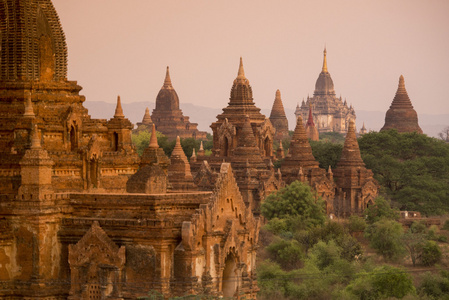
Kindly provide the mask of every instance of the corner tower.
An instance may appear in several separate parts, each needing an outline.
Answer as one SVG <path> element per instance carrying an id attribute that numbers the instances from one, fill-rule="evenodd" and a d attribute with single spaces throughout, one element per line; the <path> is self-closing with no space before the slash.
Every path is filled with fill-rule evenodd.
<path id="1" fill-rule="evenodd" d="M 289 137 L 288 130 L 288 120 L 287 120 L 284 108 L 281 97 L 281 94 L 279 90 L 277 90 L 271 113 L 270 116 L 270 120 L 276 130 L 275 135 L 275 139 L 277 140 L 281 140 L 285 138 Z"/>

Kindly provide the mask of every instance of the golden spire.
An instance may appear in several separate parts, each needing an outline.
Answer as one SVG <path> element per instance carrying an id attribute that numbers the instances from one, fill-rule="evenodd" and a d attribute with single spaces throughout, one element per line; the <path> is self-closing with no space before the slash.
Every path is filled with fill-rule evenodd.
<path id="1" fill-rule="evenodd" d="M 163 87 L 166 88 L 172 88 L 172 84 L 169 71 L 169 66 L 167 66 L 166 72 L 166 76 L 165 78 Z"/>
<path id="2" fill-rule="evenodd" d="M 243 65 L 242 57 L 240 57 L 240 61 L 238 73 L 238 78 L 245 78 L 245 75 Z"/>
<path id="3" fill-rule="evenodd" d="M 157 135 L 156 133 L 155 124 L 152 125 L 152 130 L 149 146 L 149 148 L 155 148 L 155 149 L 159 148 L 159 146 L 157 140 Z"/>
<path id="4" fill-rule="evenodd" d="M 326 47 L 324 49 L 324 54 L 323 65 L 322 72 L 327 73 L 328 71 L 327 65 L 327 61 L 326 54 L 327 54 Z"/>
<path id="5" fill-rule="evenodd" d="M 117 99 L 117 103 L 114 117 L 119 118 L 124 118 L 124 116 L 123 109 L 122 109 L 120 96 L 118 96 Z"/>

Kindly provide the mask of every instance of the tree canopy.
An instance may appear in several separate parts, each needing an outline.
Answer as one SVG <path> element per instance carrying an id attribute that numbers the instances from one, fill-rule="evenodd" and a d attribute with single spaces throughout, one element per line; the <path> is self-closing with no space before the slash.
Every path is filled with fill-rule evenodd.
<path id="1" fill-rule="evenodd" d="M 374 176 L 382 186 L 385 193 L 403 210 L 419 211 L 428 215 L 440 214 L 449 211 L 449 144 L 442 141 L 422 134 L 412 133 L 399 133 L 395 130 L 367 133 L 358 140 L 363 160 L 368 168 L 374 172 Z"/>

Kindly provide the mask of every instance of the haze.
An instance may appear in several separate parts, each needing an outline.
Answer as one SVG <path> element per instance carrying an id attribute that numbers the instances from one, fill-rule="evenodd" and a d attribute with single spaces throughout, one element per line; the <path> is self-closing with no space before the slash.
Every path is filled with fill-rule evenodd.
<path id="1" fill-rule="evenodd" d="M 117 95 L 121 95 L 122 102 L 154 101 L 163 83 L 166 65 L 170 66 L 171 78 L 181 103 L 191 103 L 203 106 L 221 108 L 227 106 L 231 85 L 237 74 L 239 59 L 242 55 L 246 75 L 252 85 L 255 103 L 259 108 L 271 108 L 276 89 L 280 89 L 284 107 L 292 109 L 304 98 L 313 94 L 315 83 L 322 66 L 323 47 L 327 46 L 329 71 L 333 79 L 337 95 L 341 95 L 358 110 L 387 111 L 396 91 L 399 77 L 404 74 L 407 91 L 418 114 L 441 114 L 449 112 L 448 90 L 449 74 L 449 0 L 435 0 L 319 1 L 230 1 L 70 0 L 52 0 L 60 16 L 67 39 L 69 54 L 69 80 L 76 80 L 84 88 L 81 93 L 90 101 L 115 102 Z"/>

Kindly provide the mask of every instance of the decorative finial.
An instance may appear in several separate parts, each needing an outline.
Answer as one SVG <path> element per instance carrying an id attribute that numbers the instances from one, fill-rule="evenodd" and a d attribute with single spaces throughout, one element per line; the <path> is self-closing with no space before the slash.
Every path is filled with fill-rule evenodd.
<path id="1" fill-rule="evenodd" d="M 31 99 L 31 93 L 30 91 L 26 91 L 25 93 L 26 99 L 25 106 L 24 117 L 35 117 L 35 116 Z"/>
<path id="2" fill-rule="evenodd" d="M 172 84 L 169 71 L 169 66 L 167 66 L 166 72 L 166 76 L 165 78 L 163 87 L 166 88 L 171 88 L 172 86 Z"/>
<path id="3" fill-rule="evenodd" d="M 40 149 L 41 147 L 41 142 L 39 137 L 38 128 L 37 124 L 35 124 L 32 131 L 31 142 L 31 149 Z"/>
<path id="4" fill-rule="evenodd" d="M 243 77 L 244 79 L 245 75 L 243 65 L 243 61 L 241 56 L 240 59 L 240 61 L 238 73 L 238 78 L 242 78 Z"/>
<path id="5" fill-rule="evenodd" d="M 117 99 L 117 104 L 114 117 L 117 118 L 124 118 L 124 116 L 123 109 L 122 109 L 120 96 L 118 96 Z"/>
<path id="6" fill-rule="evenodd" d="M 283 151 L 283 147 L 282 140 L 279 140 L 279 149 L 282 149 Z"/>
<path id="7" fill-rule="evenodd" d="M 191 157 L 192 159 L 196 158 L 196 152 L 194 147 L 192 153 Z"/>
<path id="8" fill-rule="evenodd" d="M 199 151 L 204 151 L 203 144 L 203 140 L 202 142 L 201 140 L 200 145 Z"/>
<path id="9" fill-rule="evenodd" d="M 277 89 L 275 98 L 279 100 L 280 98 L 281 100 L 281 94 L 279 89 Z"/>
<path id="10" fill-rule="evenodd" d="M 159 148 L 159 146 L 157 140 L 157 135 L 155 127 L 155 124 L 152 125 L 152 131 L 149 146 L 149 148 L 155 149 Z"/>
<path id="11" fill-rule="evenodd" d="M 324 50 L 323 54 L 324 53 L 323 65 L 322 72 L 326 73 L 328 72 L 327 65 L 327 57 L 326 59 L 327 51 L 325 46 Z"/>

